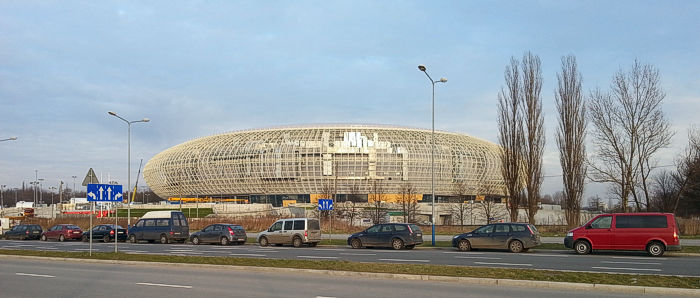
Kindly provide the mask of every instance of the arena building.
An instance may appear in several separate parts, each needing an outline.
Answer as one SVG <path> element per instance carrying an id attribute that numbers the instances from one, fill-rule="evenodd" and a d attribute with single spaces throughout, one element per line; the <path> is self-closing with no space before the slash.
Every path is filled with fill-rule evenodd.
<path id="1" fill-rule="evenodd" d="M 339 200 L 373 201 L 377 199 L 393 202 L 407 194 L 419 200 L 429 200 L 431 191 L 431 130 L 377 125 L 314 125 L 309 126 L 280 127 L 238 131 L 199 138 L 172 147 L 158 154 L 148 161 L 143 171 L 146 182 L 155 193 L 164 198 L 192 197 L 255 203 L 271 203 L 274 207 L 289 203 L 315 203 L 319 198 L 335 196 Z M 435 131 L 435 192 L 437 201 L 462 200 L 466 197 L 503 196 L 504 183 L 500 171 L 499 145 L 463 134 Z"/>

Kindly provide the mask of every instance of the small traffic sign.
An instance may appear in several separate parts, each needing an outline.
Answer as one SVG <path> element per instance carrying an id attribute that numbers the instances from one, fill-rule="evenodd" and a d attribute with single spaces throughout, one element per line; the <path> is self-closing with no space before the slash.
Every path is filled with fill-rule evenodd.
<path id="1" fill-rule="evenodd" d="M 99 182 L 97 178 L 93 169 L 91 168 L 90 168 L 84 179 L 82 183 L 82 186 L 88 186 L 88 184 L 98 184 Z"/>
<path id="2" fill-rule="evenodd" d="M 115 202 L 119 202 L 123 200 L 122 185 L 102 184 L 87 184 L 87 200 L 90 201 Z"/>
<path id="3" fill-rule="evenodd" d="M 333 210 L 333 200 L 329 199 L 319 199 L 318 204 L 318 209 L 321 211 Z"/>

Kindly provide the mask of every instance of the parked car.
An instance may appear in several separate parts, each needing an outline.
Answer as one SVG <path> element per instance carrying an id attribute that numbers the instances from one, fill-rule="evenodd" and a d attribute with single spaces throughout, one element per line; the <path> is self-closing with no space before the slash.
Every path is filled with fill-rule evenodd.
<path id="1" fill-rule="evenodd" d="M 42 233 L 42 229 L 41 226 L 34 224 L 20 224 L 22 225 L 17 225 L 8 231 L 4 232 L 3 237 L 5 239 L 16 239 L 20 240 L 35 239 L 39 239 Z"/>
<path id="2" fill-rule="evenodd" d="M 270 244 L 278 244 L 276 245 L 290 244 L 295 247 L 299 247 L 306 244 L 312 247 L 316 246 L 321 239 L 320 223 L 317 219 L 303 218 L 295 218 L 291 219 L 285 219 L 279 220 L 270 226 L 268 230 L 259 233 L 257 241 L 262 247 L 267 246 Z"/>
<path id="3" fill-rule="evenodd" d="M 150 211 L 143 215 L 134 226 L 128 230 L 130 243 L 136 243 L 142 240 L 146 240 L 149 242 L 155 242 L 156 240 L 163 244 L 169 243 L 173 241 L 184 242 L 189 239 L 189 228 L 187 219 L 181 211 Z"/>
<path id="4" fill-rule="evenodd" d="M 241 245 L 245 243 L 247 239 L 246 233 L 243 227 L 239 225 L 223 223 L 209 225 L 201 230 L 190 235 L 190 240 L 193 244 L 197 245 L 201 243 L 219 243 L 222 245 L 227 245 L 234 243 Z"/>
<path id="5" fill-rule="evenodd" d="M 100 240 L 106 243 L 114 241 L 114 234 L 115 232 L 113 224 L 101 224 L 93 227 L 92 232 L 92 238 L 95 240 Z M 127 241 L 127 230 L 117 224 L 117 241 Z M 87 242 L 90 240 L 90 231 L 83 232 L 82 241 Z"/>
<path id="6" fill-rule="evenodd" d="M 681 249 L 677 222 L 674 215 L 670 213 L 623 213 L 619 214 L 605 214 L 597 216 L 581 227 L 569 231 L 564 239 L 564 243 L 567 248 L 573 248 L 577 254 L 587 254 L 594 250 L 638 250 L 645 251 L 651 256 L 662 256 L 665 251 L 676 251 Z"/>
<path id="7" fill-rule="evenodd" d="M 417 245 L 423 244 L 421 229 L 416 224 L 398 223 L 389 223 L 387 224 L 377 224 L 368 228 L 361 232 L 350 235 L 346 242 L 353 248 L 372 247 L 378 246 L 391 247 L 397 250 L 405 248 L 412 249 Z"/>
<path id="8" fill-rule="evenodd" d="M 530 248 L 535 247 L 541 244 L 540 234 L 534 225 L 526 223 L 496 223 L 482 226 L 470 232 L 454 236 L 452 240 L 452 247 L 456 247 L 459 251 L 469 251 L 472 249 L 507 249 L 512 252 L 516 253 L 528 251 Z"/>
<path id="9" fill-rule="evenodd" d="M 41 235 L 41 240 L 46 241 L 50 239 L 56 239 L 59 241 L 81 239 L 83 232 L 80 227 L 72 224 L 59 224 L 52 227 L 45 231 Z"/>

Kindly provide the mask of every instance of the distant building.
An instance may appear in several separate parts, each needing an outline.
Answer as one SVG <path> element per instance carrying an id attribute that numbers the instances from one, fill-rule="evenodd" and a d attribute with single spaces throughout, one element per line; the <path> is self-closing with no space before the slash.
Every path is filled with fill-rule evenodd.
<path id="1" fill-rule="evenodd" d="M 406 185 L 411 185 L 418 200 L 431 198 L 431 130 L 373 125 L 317 125 L 246 130 L 199 138 L 172 147 L 154 156 L 144 167 L 144 177 L 150 188 L 161 197 L 231 199 L 254 203 L 269 203 L 280 207 L 285 202 L 314 202 L 318 199 L 336 193 L 340 201 L 346 200 L 371 201 L 379 197 L 384 201 L 397 201 Z M 467 195 L 478 196 L 502 197 L 504 184 L 500 171 L 499 145 L 463 134 L 435 131 L 435 190 L 438 200 L 455 195 L 456 185 L 462 185 Z"/>

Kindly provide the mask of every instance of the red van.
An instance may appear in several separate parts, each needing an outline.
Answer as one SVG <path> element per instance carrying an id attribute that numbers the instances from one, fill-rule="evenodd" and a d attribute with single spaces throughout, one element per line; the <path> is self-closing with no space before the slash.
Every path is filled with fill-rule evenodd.
<path id="1" fill-rule="evenodd" d="M 666 251 L 674 251 L 681 250 L 677 223 L 673 214 L 669 213 L 617 213 L 613 214 L 605 214 L 597 216 L 584 225 L 568 232 L 564 240 L 566 248 L 572 248 L 579 254 L 587 254 L 594 250 L 645 250 L 650 256 L 661 256 Z"/>

